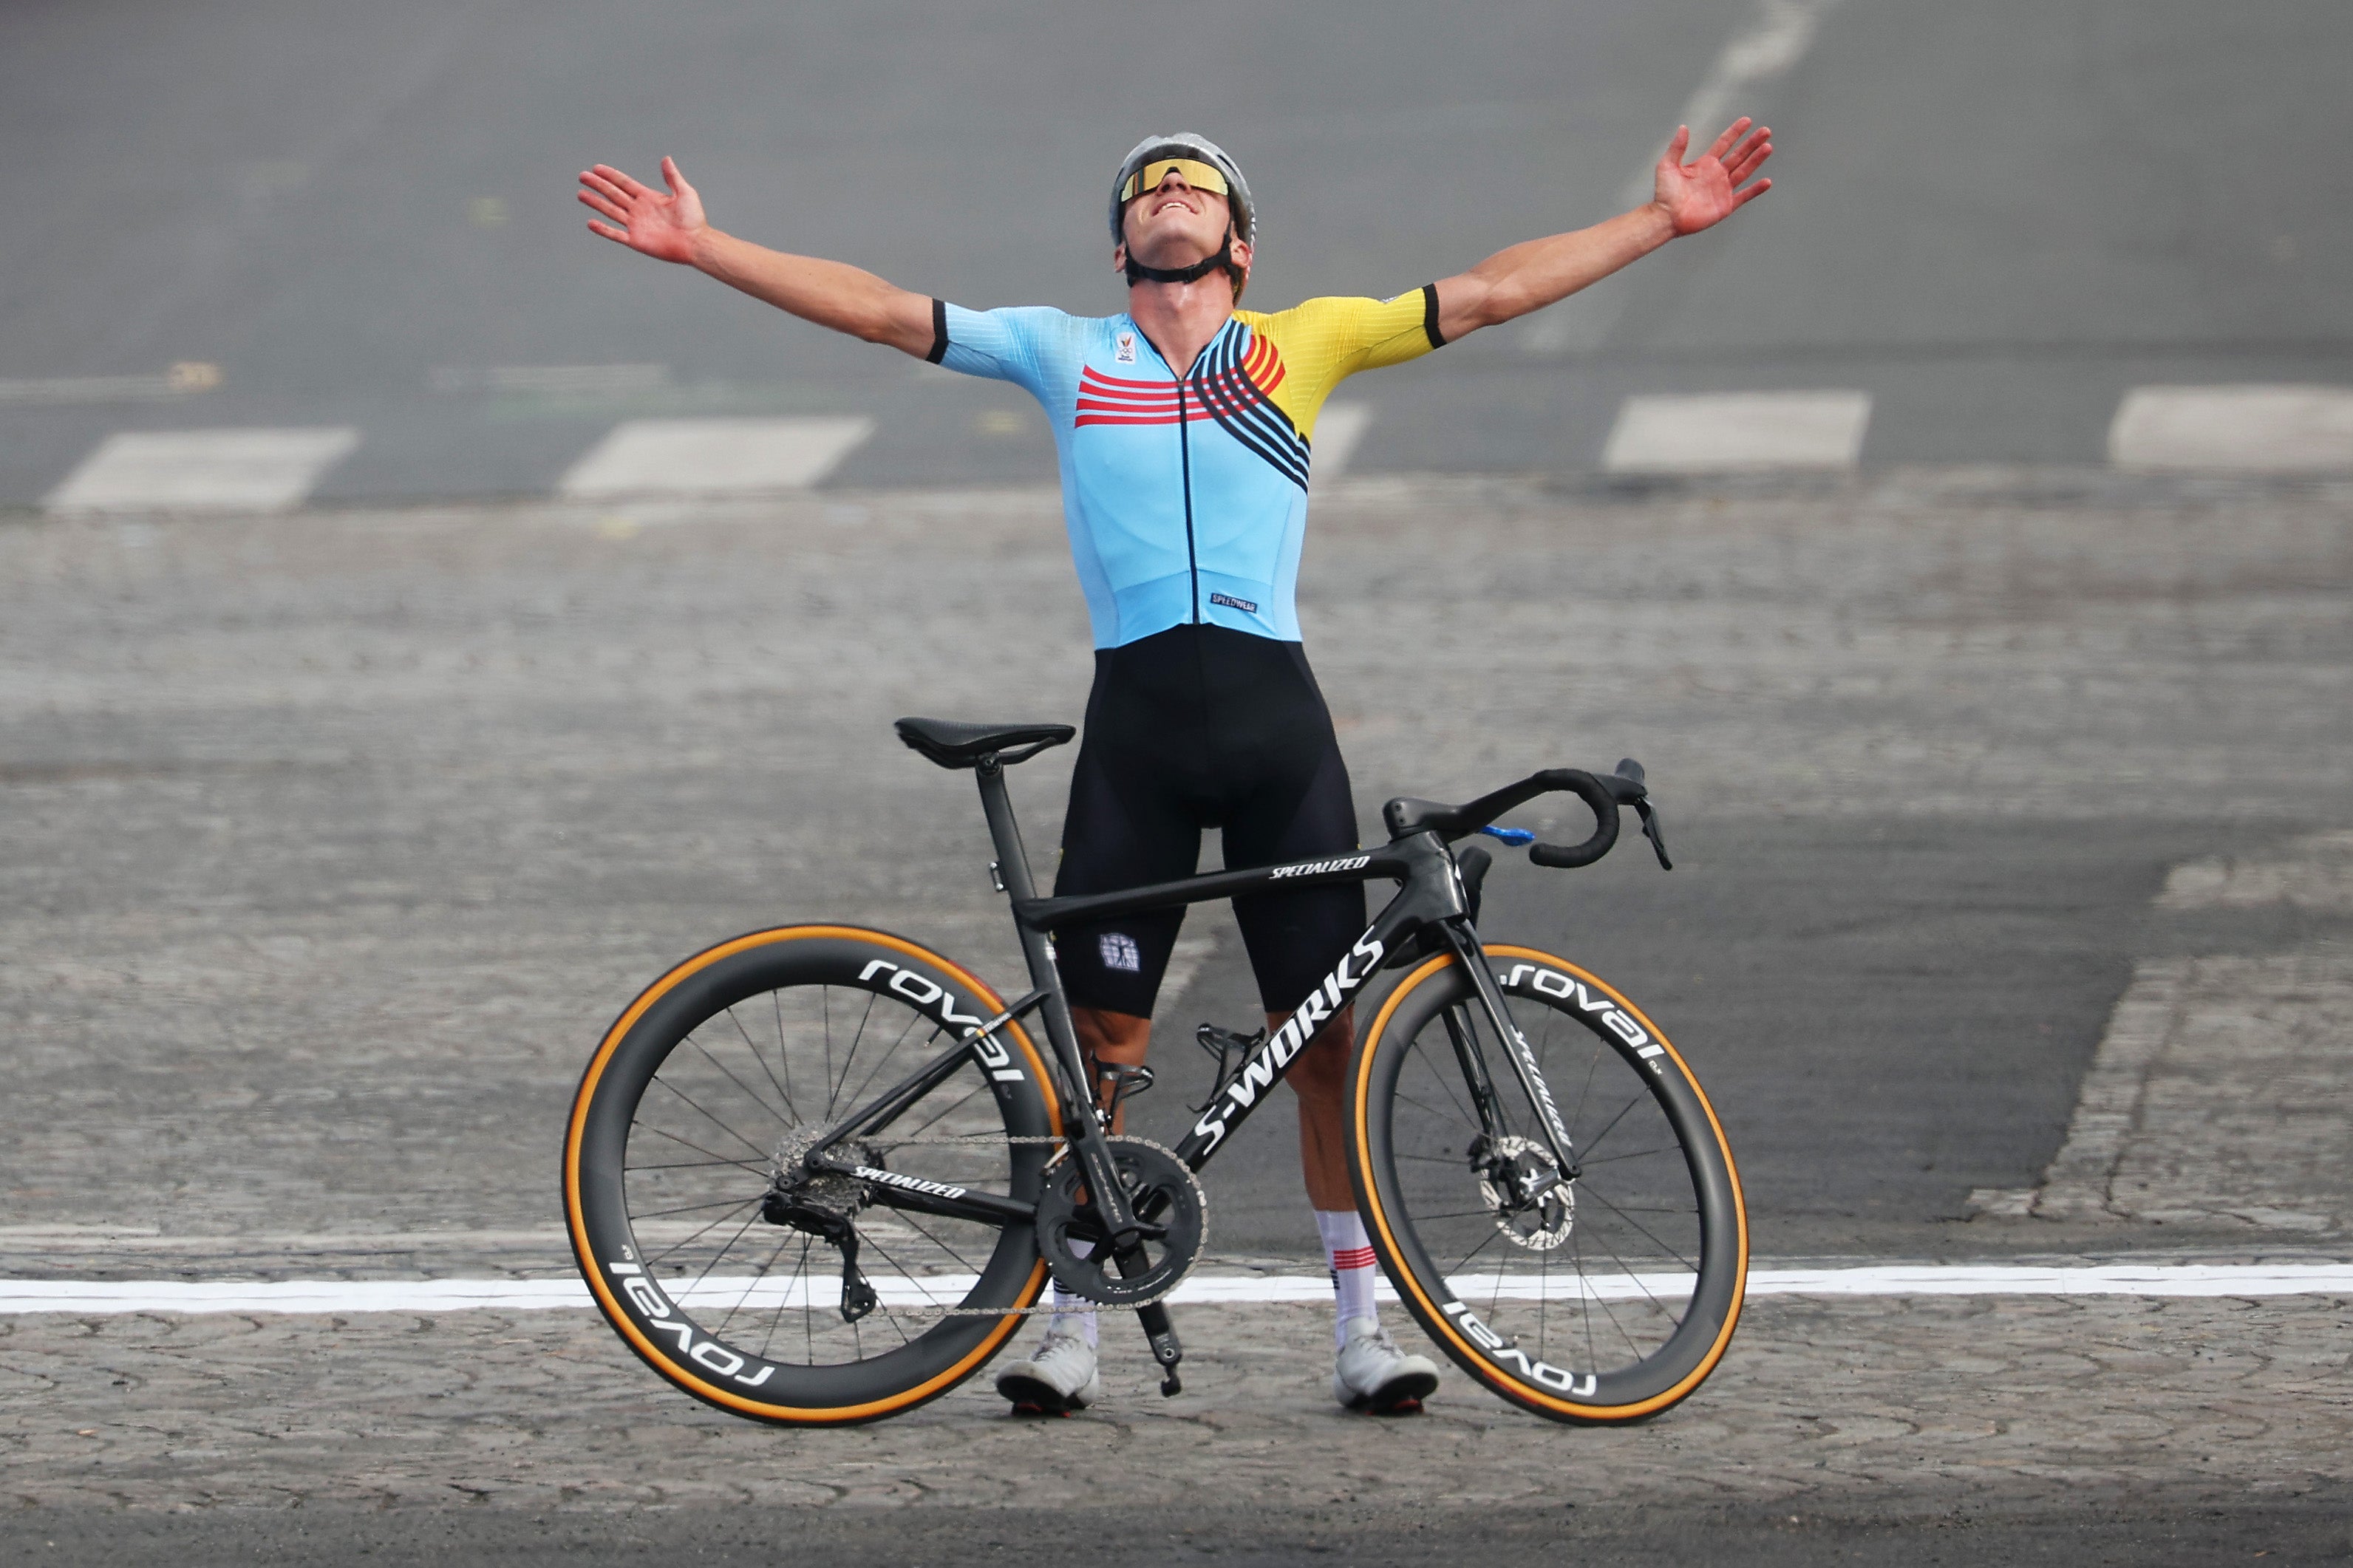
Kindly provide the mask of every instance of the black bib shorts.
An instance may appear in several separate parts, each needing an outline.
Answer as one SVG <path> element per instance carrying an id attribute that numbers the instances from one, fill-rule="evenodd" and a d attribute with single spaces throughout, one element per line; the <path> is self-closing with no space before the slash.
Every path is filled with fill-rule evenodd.
<path id="1" fill-rule="evenodd" d="M 1107 892 L 1191 876 L 1198 870 L 1201 829 L 1221 827 L 1227 868 L 1249 868 L 1353 853 L 1360 845 L 1349 782 L 1326 707 L 1301 646 L 1210 625 L 1187 625 L 1096 654 L 1096 672 L 1064 826 L 1056 896 Z M 1267 1011 L 1290 1012 L 1312 992 L 1368 922 L 1361 883 L 1237 898 L 1234 910 Z M 1064 930 L 1056 938 L 1059 968 L 1072 1004 L 1149 1017 L 1186 910 L 1176 907 Z"/>

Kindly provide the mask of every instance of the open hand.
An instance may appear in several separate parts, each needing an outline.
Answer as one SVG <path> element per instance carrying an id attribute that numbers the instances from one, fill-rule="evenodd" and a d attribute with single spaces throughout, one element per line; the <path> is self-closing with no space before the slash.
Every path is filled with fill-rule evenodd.
<path id="1" fill-rule="evenodd" d="M 579 201 L 614 222 L 610 225 L 592 219 L 586 225 L 591 231 L 653 258 L 680 264 L 692 261 L 697 241 L 708 228 L 698 193 L 683 178 L 672 159 L 665 155 L 659 166 L 670 194 L 660 194 L 617 169 L 601 163 L 579 175 Z"/>
<path id="2" fill-rule="evenodd" d="M 1680 236 L 1702 231 L 1723 220 L 1736 209 L 1771 188 L 1770 179 L 1751 180 L 1773 151 L 1768 127 L 1752 127 L 1752 120 L 1743 116 L 1723 132 L 1706 153 L 1688 165 L 1682 162 L 1690 142 L 1689 126 L 1679 128 L 1656 168 L 1655 200 Z"/>

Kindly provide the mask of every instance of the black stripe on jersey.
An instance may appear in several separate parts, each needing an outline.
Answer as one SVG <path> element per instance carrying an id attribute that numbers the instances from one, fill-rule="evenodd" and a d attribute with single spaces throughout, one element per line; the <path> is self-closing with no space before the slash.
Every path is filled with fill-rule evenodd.
<path id="1" fill-rule="evenodd" d="M 1289 421 L 1241 372 L 1241 343 L 1250 336 L 1246 331 L 1229 331 L 1210 346 L 1196 376 L 1204 406 L 1230 436 L 1303 490 L 1308 488 L 1310 453 L 1306 443 Z"/>
<path id="2" fill-rule="evenodd" d="M 1444 346 L 1445 341 L 1440 329 L 1440 307 L 1438 292 L 1435 282 L 1423 286 L 1425 310 L 1423 326 L 1431 349 Z"/>
<path id="3" fill-rule="evenodd" d="M 932 317 L 934 337 L 931 349 L 925 357 L 928 363 L 936 364 L 941 363 L 949 345 L 948 331 L 946 321 L 946 306 L 944 300 L 934 297 L 932 301 Z"/>

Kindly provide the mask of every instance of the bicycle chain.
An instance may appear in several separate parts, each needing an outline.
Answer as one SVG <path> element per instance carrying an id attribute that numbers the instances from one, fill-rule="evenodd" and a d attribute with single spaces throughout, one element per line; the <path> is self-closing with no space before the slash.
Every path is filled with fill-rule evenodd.
<path id="1" fill-rule="evenodd" d="M 1008 1316 L 1044 1316 L 1072 1309 L 1043 1304 L 1024 1308 L 919 1307 L 903 1309 L 886 1307 L 880 1309 L 881 1315 L 911 1321 L 934 1320 L 955 1316 L 998 1318 Z M 977 1135 L 878 1141 L 878 1146 L 892 1148 L 913 1146 L 973 1146 L 980 1144 L 1067 1145 L 1072 1141 L 1066 1135 Z M 1146 1299 L 1111 1310 L 1136 1311 L 1162 1301 L 1189 1277 L 1190 1267 L 1162 1289 Z M 1173 1152 L 1149 1139 L 1121 1134 L 1122 1141 L 1145 1145 L 1175 1160 Z M 1203 1216 L 1206 1223 L 1207 1192 L 1202 1193 Z M 1075 1310 L 1097 1310 L 1092 1303 Z"/>

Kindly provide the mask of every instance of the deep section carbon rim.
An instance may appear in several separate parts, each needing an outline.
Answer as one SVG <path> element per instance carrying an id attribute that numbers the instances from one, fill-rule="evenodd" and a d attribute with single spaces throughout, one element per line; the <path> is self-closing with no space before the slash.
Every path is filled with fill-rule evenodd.
<path id="1" fill-rule="evenodd" d="M 808 1175 L 799 1158 L 849 1114 L 925 1066 L 955 1053 L 955 1068 L 887 1127 L 843 1146 L 851 1163 L 919 1184 L 1034 1199 L 1049 1146 L 1017 1142 L 1055 1131 L 1033 1052 L 1008 1028 L 978 1053 L 963 1045 L 968 1031 L 999 1006 L 953 964 L 881 934 L 806 928 L 680 967 L 627 1015 L 584 1081 L 565 1178 L 576 1246 L 609 1319 L 655 1367 L 693 1394 L 748 1415 L 798 1421 L 871 1419 L 939 1394 L 983 1363 L 1015 1321 L 986 1314 L 1027 1306 L 1042 1277 L 1029 1229 L 918 1213 L 873 1202 L 873 1184 L 843 1175 Z"/>
<path id="2" fill-rule="evenodd" d="M 1572 1163 L 1563 1170 L 1545 1142 L 1533 1104 L 1462 972 L 1450 961 L 1415 972 L 1384 1008 L 1358 1070 L 1358 1179 L 1372 1188 L 1376 1238 L 1417 1316 L 1460 1364 L 1507 1396 L 1559 1419 L 1618 1421 L 1652 1413 L 1688 1394 L 1720 1356 L 1738 1309 L 1746 1249 L 1736 1179 L 1716 1123 L 1687 1069 L 1650 1022 L 1585 971 L 1528 949 L 1490 949 L 1490 963 L 1572 1139 Z M 1495 1089 L 1489 1117 L 1481 1117 L 1462 1058 L 1475 1048 Z"/>

